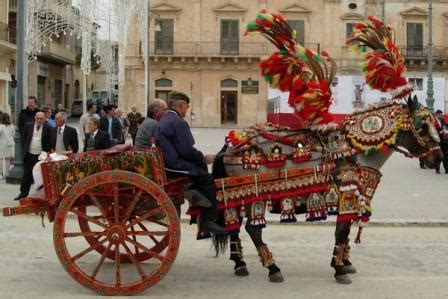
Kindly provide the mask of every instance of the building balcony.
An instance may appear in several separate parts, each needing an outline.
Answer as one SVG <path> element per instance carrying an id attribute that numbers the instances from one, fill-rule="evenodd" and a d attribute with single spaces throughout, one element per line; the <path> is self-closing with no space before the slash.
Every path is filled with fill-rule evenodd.
<path id="1" fill-rule="evenodd" d="M 5 54 L 13 54 L 15 53 L 17 49 L 16 45 L 12 42 L 10 36 L 10 32 L 8 24 L 0 22 L 0 53 Z"/>
<path id="2" fill-rule="evenodd" d="M 407 60 L 426 60 L 428 59 L 429 49 L 427 46 L 422 47 L 418 47 L 412 46 L 413 47 L 402 46 L 398 46 L 398 48 L 403 56 Z M 433 59 L 436 60 L 448 60 L 448 47 L 446 46 L 433 46 Z"/>
<path id="3" fill-rule="evenodd" d="M 213 42 L 194 42 L 172 41 L 158 42 L 150 41 L 150 56 L 163 56 L 186 57 L 226 57 L 259 58 L 259 57 L 269 55 L 276 51 L 276 48 L 271 44 L 267 42 L 221 42 L 217 41 Z M 314 50 L 317 50 L 319 44 L 307 44 L 306 46 Z M 141 55 L 141 50 L 137 49 L 139 53 L 133 53 Z"/>
<path id="4" fill-rule="evenodd" d="M 76 50 L 70 47 L 68 49 L 66 46 L 56 42 L 49 42 L 43 47 L 39 56 L 47 60 L 55 63 L 64 65 L 67 64 L 76 64 Z"/>

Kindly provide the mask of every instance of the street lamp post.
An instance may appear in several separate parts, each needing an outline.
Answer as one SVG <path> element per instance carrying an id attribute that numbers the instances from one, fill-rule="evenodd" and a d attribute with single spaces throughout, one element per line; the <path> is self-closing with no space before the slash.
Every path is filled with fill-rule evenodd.
<path id="1" fill-rule="evenodd" d="M 433 84 L 432 70 L 433 64 L 433 51 L 432 30 L 432 13 L 433 9 L 432 4 L 432 0 L 429 0 L 429 5 L 428 9 L 429 15 L 428 14 L 429 22 L 429 30 L 428 51 L 428 75 L 427 92 L 427 96 L 426 101 L 428 109 L 432 112 L 434 112 L 434 104 L 435 100 L 433 96 L 434 95 Z"/>
<path id="2" fill-rule="evenodd" d="M 148 12 L 145 17 L 145 20 L 147 31 L 145 34 L 144 46 L 146 51 L 143 51 L 143 54 L 147 56 L 144 58 L 145 64 L 145 94 L 144 113 L 147 113 L 147 107 L 150 100 L 150 94 L 151 96 L 150 89 L 151 89 L 150 68 L 149 63 L 150 65 L 150 18 L 151 14 L 155 14 L 156 18 L 154 30 L 158 32 L 162 30 L 159 22 L 158 21 L 160 17 L 159 13 L 151 13 L 147 6 Z"/>
<path id="3" fill-rule="evenodd" d="M 16 64 L 17 86 L 15 100 L 16 131 L 14 139 L 15 141 L 15 155 L 14 166 L 11 170 L 6 178 L 6 183 L 19 184 L 23 176 L 23 146 L 21 134 L 18 128 L 19 116 L 23 108 L 24 94 L 24 87 L 26 83 L 25 76 L 26 59 L 25 54 L 25 16 L 26 6 L 25 0 L 17 0 L 17 49 Z"/>

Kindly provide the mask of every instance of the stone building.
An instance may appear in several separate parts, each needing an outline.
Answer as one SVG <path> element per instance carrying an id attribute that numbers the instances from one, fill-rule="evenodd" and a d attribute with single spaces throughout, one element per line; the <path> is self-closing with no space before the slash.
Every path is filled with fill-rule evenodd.
<path id="1" fill-rule="evenodd" d="M 16 21 L 16 13 L 17 7 L 15 1 L 5 0 L 0 0 L 0 110 L 6 112 L 11 113 L 10 103 L 14 102 L 13 84 L 11 85 L 14 78 L 10 75 L 15 73 L 15 59 L 17 48 L 15 44 L 15 26 L 10 26 Z"/>
<path id="2" fill-rule="evenodd" d="M 337 60 L 339 82 L 350 82 L 353 89 L 348 95 L 353 98 L 345 100 L 353 106 L 334 112 L 347 113 L 363 104 L 368 89 L 358 82 L 360 75 L 358 58 L 349 55 L 345 42 L 355 24 L 371 15 L 384 20 L 396 29 L 396 42 L 405 57 L 408 68 L 407 75 L 420 93 L 419 97 L 422 102 L 426 92 L 428 40 L 428 1 L 378 0 L 262 0 L 246 1 L 216 0 L 212 1 L 198 0 L 177 1 L 171 0 L 150 0 L 151 17 L 149 30 L 150 50 L 150 80 L 149 99 L 164 98 L 170 90 L 180 90 L 190 95 L 192 99 L 191 113 L 187 118 L 193 126 L 214 127 L 242 127 L 265 120 L 272 107 L 268 108 L 268 100 L 271 96 L 269 89 L 259 74 L 258 64 L 260 57 L 272 53 L 273 49 L 261 36 L 243 36 L 246 23 L 253 21 L 261 8 L 281 12 L 297 32 L 299 41 L 314 50 L 326 50 Z M 144 106 L 145 88 L 145 79 L 139 30 L 134 19 L 129 32 L 129 45 L 126 51 L 126 62 L 125 85 L 120 87 L 120 105 L 127 109 L 134 103 L 142 110 Z M 437 107 L 445 107 L 448 48 L 448 37 L 444 33 L 448 28 L 448 0 L 433 0 L 434 73 Z M 337 98 L 335 102 L 345 101 Z"/>

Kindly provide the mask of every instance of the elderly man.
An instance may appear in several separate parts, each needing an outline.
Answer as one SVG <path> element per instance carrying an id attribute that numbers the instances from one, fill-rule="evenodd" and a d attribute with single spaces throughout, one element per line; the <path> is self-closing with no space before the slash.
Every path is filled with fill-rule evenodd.
<path id="1" fill-rule="evenodd" d="M 188 176 L 193 183 L 192 189 L 198 190 L 201 194 L 207 198 L 210 203 L 209 207 L 201 206 L 201 220 L 198 237 L 202 237 L 208 235 L 208 233 L 217 234 L 226 234 L 226 230 L 217 224 L 218 214 L 216 195 L 213 176 L 208 173 L 207 164 L 213 163 L 214 155 L 205 155 L 194 147 L 195 142 L 188 124 L 184 119 L 190 106 L 190 99 L 184 93 L 178 92 L 171 92 L 168 96 L 167 104 L 169 109 L 159 122 L 155 131 L 155 137 L 164 154 L 166 168 L 168 175 L 181 175 Z"/>
<path id="2" fill-rule="evenodd" d="M 41 112 L 37 112 L 34 118 L 34 122 L 29 122 L 25 124 L 23 132 L 24 157 L 23 162 L 24 171 L 20 189 L 20 194 L 14 199 L 16 200 L 28 196 L 32 182 L 33 184 L 33 175 L 32 173 L 34 165 L 38 162 L 38 157 L 43 151 L 48 153 L 54 150 L 54 138 L 52 128 L 44 122 L 46 116 Z"/>
<path id="3" fill-rule="evenodd" d="M 84 146 L 84 151 L 99 150 L 106 149 L 110 148 L 110 142 L 109 135 L 105 132 L 101 130 L 97 129 L 99 128 L 99 121 L 96 117 L 92 117 L 88 120 L 87 124 L 89 128 L 90 133 L 86 134 Z"/>
<path id="4" fill-rule="evenodd" d="M 137 133 L 138 127 L 138 122 L 142 117 L 141 113 L 137 111 L 137 109 L 136 105 L 132 105 L 131 108 L 131 112 L 127 114 L 127 120 L 128 118 L 130 124 L 129 129 L 129 133 L 131 134 L 132 138 L 132 144 L 135 145 L 135 141 Z"/>
<path id="5" fill-rule="evenodd" d="M 66 112 L 58 112 L 55 116 L 55 122 L 57 126 L 56 131 L 55 149 L 56 153 L 60 154 L 64 154 L 65 152 L 70 151 L 74 153 L 78 153 L 78 136 L 75 128 L 66 125 Z"/>
<path id="6" fill-rule="evenodd" d="M 151 139 L 154 135 L 154 131 L 157 125 L 157 122 L 162 118 L 165 113 L 167 109 L 167 105 L 165 101 L 161 99 L 156 99 L 151 103 L 149 104 L 147 112 L 147 118 L 143 122 L 138 128 L 136 136 L 135 145 L 137 149 L 142 149 L 151 147 Z"/>

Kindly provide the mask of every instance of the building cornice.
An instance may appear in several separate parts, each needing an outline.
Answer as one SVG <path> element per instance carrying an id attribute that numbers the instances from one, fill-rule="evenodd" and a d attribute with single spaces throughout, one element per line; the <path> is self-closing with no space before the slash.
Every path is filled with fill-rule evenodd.
<path id="1" fill-rule="evenodd" d="M 292 14 L 292 13 L 297 14 L 310 14 L 312 11 L 306 7 L 295 3 L 296 4 L 289 5 L 279 10 L 279 12 L 283 13 L 287 13 Z"/>
<path id="2" fill-rule="evenodd" d="M 151 12 L 163 13 L 165 12 L 174 13 L 178 13 L 183 10 L 180 7 L 168 4 L 158 4 L 160 5 L 151 6 L 150 9 Z"/>
<path id="3" fill-rule="evenodd" d="M 417 7 L 413 7 L 411 8 L 410 8 L 400 12 L 400 15 L 404 17 L 418 17 L 427 18 L 428 14 L 428 12 L 424 9 Z"/>
<path id="4" fill-rule="evenodd" d="M 344 21 L 348 20 L 352 20 L 361 21 L 366 19 L 365 16 L 362 15 L 358 13 L 350 12 L 348 13 L 346 13 L 341 16 L 340 15 L 340 19 L 344 20 Z"/>

